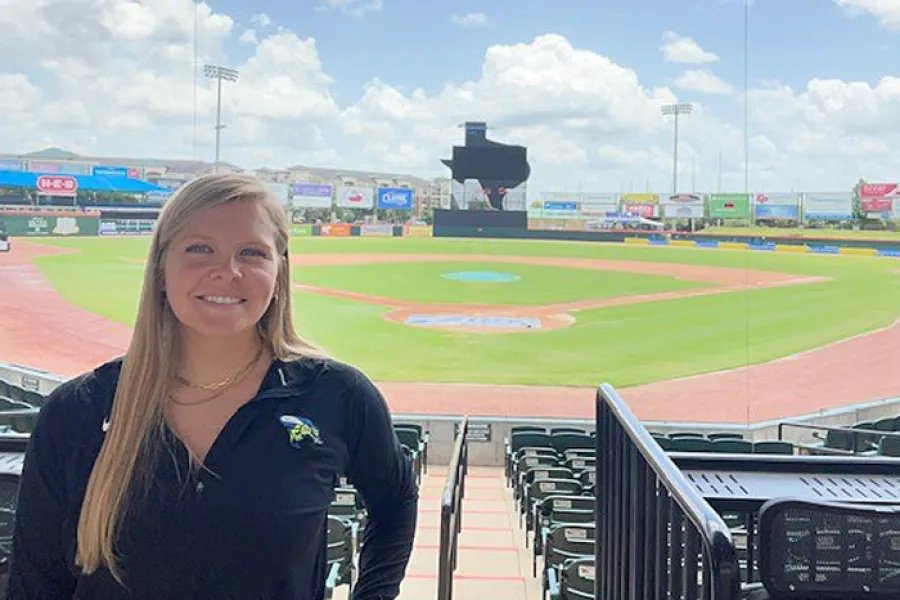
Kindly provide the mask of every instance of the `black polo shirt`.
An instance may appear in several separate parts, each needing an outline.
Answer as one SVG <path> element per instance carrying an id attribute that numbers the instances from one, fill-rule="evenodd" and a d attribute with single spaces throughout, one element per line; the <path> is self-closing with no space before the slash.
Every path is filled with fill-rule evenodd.
<path id="1" fill-rule="evenodd" d="M 255 398 L 235 412 L 206 456 L 207 470 L 191 476 L 187 451 L 178 441 L 157 462 L 147 494 L 134 504 L 120 531 L 118 545 L 126 590 L 104 568 L 87 577 L 75 566 L 76 530 L 87 481 L 103 440 L 122 360 L 116 360 L 58 387 L 43 406 L 25 458 L 14 533 L 8 599 L 171 599 L 180 598 L 322 600 L 326 575 L 327 512 L 338 477 L 347 476 L 365 499 L 369 516 L 362 542 L 359 576 L 353 600 L 384 600 L 396 598 L 411 552 L 415 529 L 418 494 L 414 473 L 393 431 L 389 410 L 377 388 L 359 370 L 336 361 L 305 360 L 288 363 L 274 361 Z"/>

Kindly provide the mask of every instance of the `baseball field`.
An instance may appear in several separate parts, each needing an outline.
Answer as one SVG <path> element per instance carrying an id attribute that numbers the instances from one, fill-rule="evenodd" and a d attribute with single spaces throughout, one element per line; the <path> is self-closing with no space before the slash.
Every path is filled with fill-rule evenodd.
<path id="1" fill-rule="evenodd" d="M 592 387 L 603 381 L 625 388 L 774 361 L 890 326 L 900 314 L 900 264 L 894 259 L 586 243 L 396 238 L 294 238 L 291 243 L 296 321 L 302 333 L 341 359 L 358 364 L 379 381 Z M 39 243 L 69 250 L 34 258 L 41 273 L 67 302 L 129 327 L 133 322 L 149 240 L 145 238 L 42 239 Z"/>

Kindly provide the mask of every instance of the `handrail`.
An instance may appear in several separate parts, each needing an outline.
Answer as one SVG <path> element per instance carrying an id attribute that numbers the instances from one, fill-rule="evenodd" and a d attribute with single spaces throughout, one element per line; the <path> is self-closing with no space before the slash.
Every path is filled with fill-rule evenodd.
<path id="1" fill-rule="evenodd" d="M 599 576 L 595 578 L 595 598 L 638 599 L 650 595 L 664 596 L 668 589 L 677 594 L 671 597 L 702 597 L 711 600 L 735 600 L 739 597 L 740 573 L 737 556 L 730 531 L 722 519 L 660 447 L 611 385 L 603 384 L 598 388 L 596 398 L 596 443 L 598 462 L 596 503 L 597 539 L 595 559 Z M 703 588 L 701 595 L 694 596 L 699 585 Z M 702 577 L 698 577 L 698 563 L 702 565 Z"/>
<path id="2" fill-rule="evenodd" d="M 438 577 L 437 596 L 438 600 L 452 600 L 453 590 L 453 573 L 458 565 L 458 537 L 462 527 L 462 503 L 465 493 L 465 477 L 468 465 L 468 447 L 467 443 L 468 423 L 468 415 L 460 423 L 444 488 L 441 497 L 441 512 L 440 543 L 438 557 Z"/>

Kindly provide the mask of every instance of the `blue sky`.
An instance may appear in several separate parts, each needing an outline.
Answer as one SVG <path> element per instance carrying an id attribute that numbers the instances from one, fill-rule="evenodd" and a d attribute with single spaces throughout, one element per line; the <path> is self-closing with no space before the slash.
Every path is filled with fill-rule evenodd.
<path id="1" fill-rule="evenodd" d="M 662 103 L 692 101 L 696 112 L 682 124 L 680 180 L 707 191 L 718 184 L 718 154 L 723 154 L 722 186 L 739 191 L 744 182 L 744 9 L 742 0 L 461 0 L 260 0 L 251 4 L 236 0 L 102 0 L 37 0 L 11 3 L 0 11 L 0 131 L 0 152 L 22 152 L 54 145 L 87 154 L 164 158 L 209 158 L 213 155 L 214 85 L 201 77 L 194 86 L 193 29 L 196 14 L 200 63 L 216 61 L 241 70 L 241 81 L 227 85 L 223 100 L 223 159 L 250 168 L 298 165 L 375 169 L 426 176 L 446 175 L 439 161 L 462 136 L 456 125 L 465 120 L 487 120 L 496 139 L 527 145 L 534 174 L 529 189 L 665 190 L 672 178 L 672 126 L 658 112 Z M 894 182 L 900 162 L 900 54 L 900 4 L 877 0 L 753 0 L 750 23 L 750 178 L 752 187 L 768 190 L 847 189 L 860 177 Z M 70 27 L 71 15 L 78 15 L 79 28 Z"/>
<path id="2" fill-rule="evenodd" d="M 663 61 L 659 49 L 663 32 L 669 30 L 692 38 L 723 59 L 715 65 L 718 76 L 741 86 L 744 72 L 744 11 L 741 0 L 557 0 L 494 0 L 457 2 L 448 0 L 385 0 L 384 8 L 353 17 L 340 10 L 321 10 L 321 1 L 262 0 L 249 5 L 238 0 L 212 1 L 212 7 L 232 15 L 239 24 L 252 27 L 251 18 L 260 11 L 301 36 L 315 37 L 323 63 L 335 78 L 336 97 L 348 103 L 356 99 L 364 83 L 376 76 L 405 89 L 421 87 L 430 93 L 438 92 L 444 83 L 478 78 L 485 50 L 491 45 L 525 43 L 544 33 L 561 33 L 576 47 L 590 49 L 640 73 L 646 85 L 667 85 L 679 75 L 678 66 Z M 891 47 L 897 43 L 897 34 L 877 26 L 877 18 L 867 15 L 851 17 L 846 10 L 827 0 L 756 0 L 751 9 L 750 84 L 776 81 L 801 89 L 812 77 L 862 80 L 874 84 L 894 67 L 900 55 Z M 452 21 L 452 16 L 481 12 L 489 19 L 484 27 L 463 27 Z M 242 58 L 242 48 L 235 47 L 235 58 Z"/>

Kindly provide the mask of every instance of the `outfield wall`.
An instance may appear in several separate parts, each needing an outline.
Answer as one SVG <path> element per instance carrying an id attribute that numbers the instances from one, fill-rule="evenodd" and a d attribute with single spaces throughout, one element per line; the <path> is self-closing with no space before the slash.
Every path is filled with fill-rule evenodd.
<path id="1" fill-rule="evenodd" d="M 881 256 L 900 257 L 900 241 L 842 238 L 784 236 L 731 235 L 673 232 L 664 233 L 634 230 L 602 231 L 546 230 L 529 229 L 526 212 L 468 211 L 436 210 L 434 214 L 434 237 L 470 238 L 533 239 L 569 241 L 615 242 L 639 245 L 668 246 L 798 253 L 862 256 Z"/>

